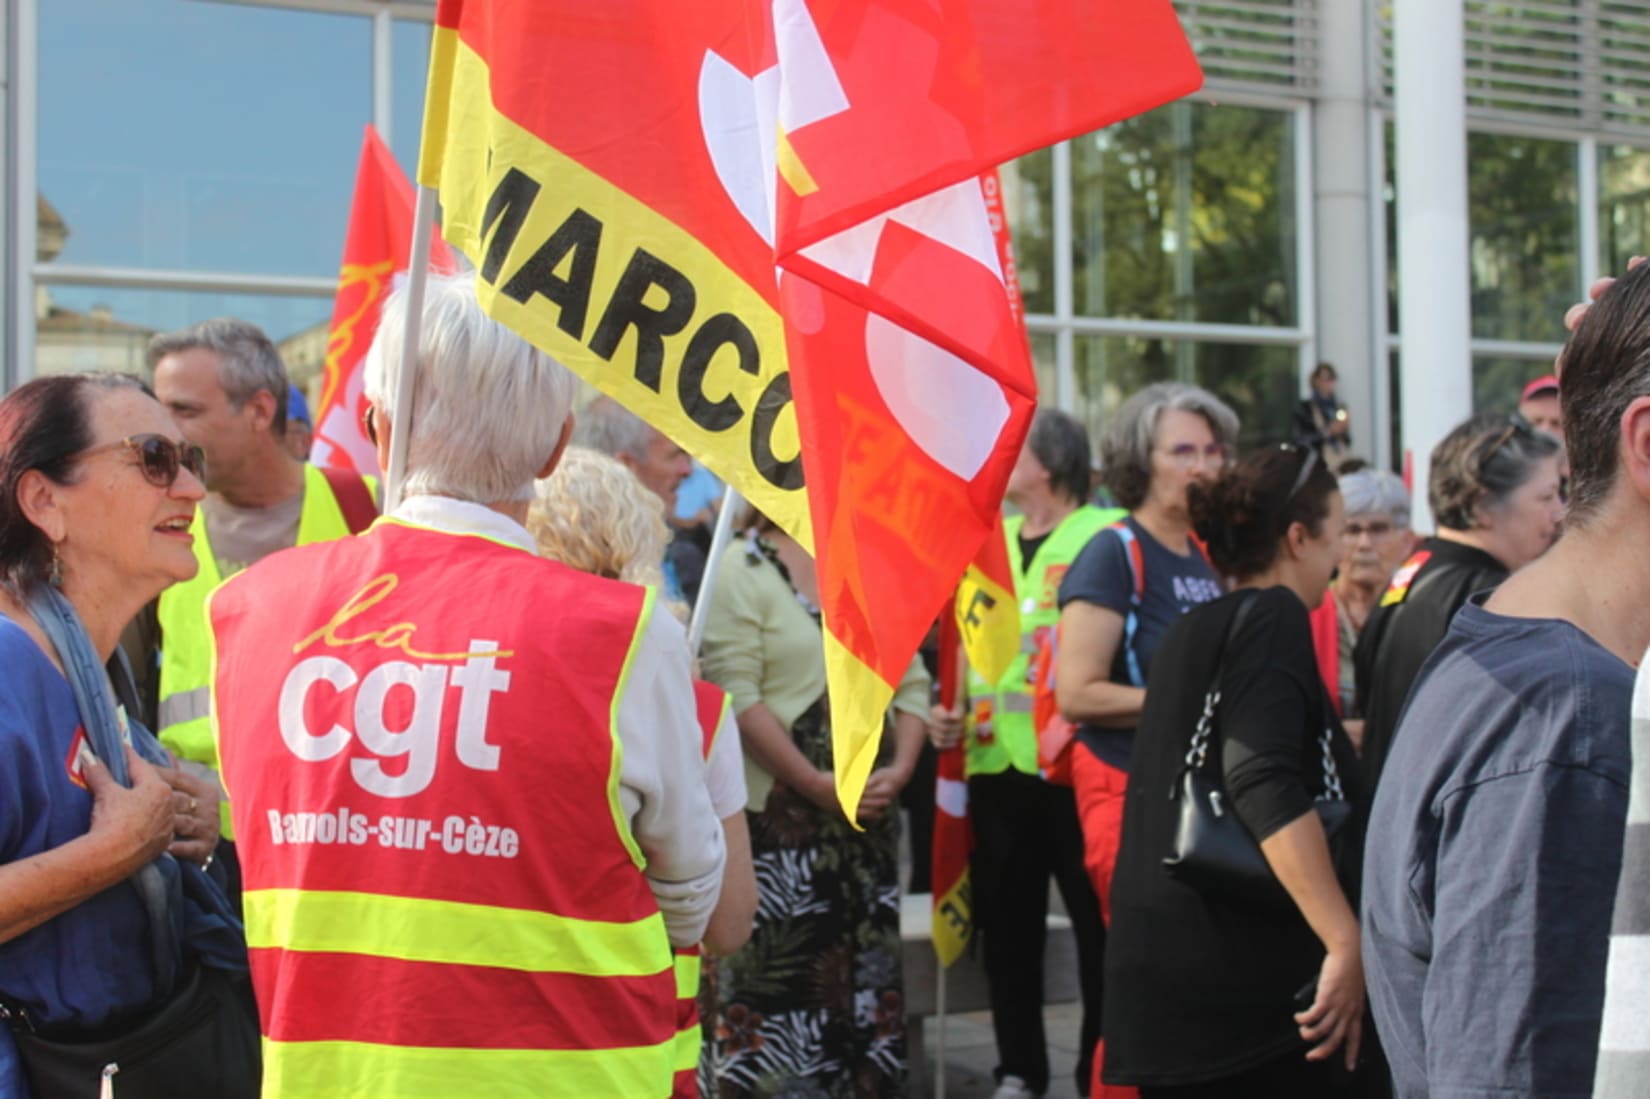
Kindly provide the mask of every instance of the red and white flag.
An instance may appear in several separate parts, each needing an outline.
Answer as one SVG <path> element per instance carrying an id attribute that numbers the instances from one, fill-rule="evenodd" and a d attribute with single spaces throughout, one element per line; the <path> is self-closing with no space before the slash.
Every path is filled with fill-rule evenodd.
<path id="1" fill-rule="evenodd" d="M 317 465 L 377 475 L 376 451 L 365 436 L 363 424 L 366 402 L 363 392 L 362 363 L 376 331 L 383 300 L 407 273 L 415 208 L 415 190 L 371 125 L 366 126 L 363 139 L 326 355 L 322 395 L 316 412 L 311 461 Z M 445 272 L 454 270 L 454 258 L 444 242 L 438 239 L 431 244 L 431 269 Z"/>
<path id="2" fill-rule="evenodd" d="M 816 555 L 839 796 L 850 816 L 874 762 L 885 712 L 916 647 L 995 524 L 1002 495 L 1036 402 L 1035 379 L 979 178 L 1006 159 L 1100 127 L 1193 90 L 1202 78 L 1168 0 L 715 0 L 673 5 L 633 0 L 442 0 L 437 14 L 419 179 L 440 189 L 447 238 L 477 264 L 484 307 L 676 440 Z"/>

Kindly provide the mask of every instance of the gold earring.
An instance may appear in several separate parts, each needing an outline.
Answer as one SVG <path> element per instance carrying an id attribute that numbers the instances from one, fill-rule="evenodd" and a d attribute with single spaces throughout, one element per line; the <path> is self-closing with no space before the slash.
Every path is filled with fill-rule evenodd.
<path id="1" fill-rule="evenodd" d="M 63 580 L 61 556 L 58 547 L 54 544 L 52 550 L 52 555 L 47 578 L 48 582 L 52 587 L 61 589 Z"/>

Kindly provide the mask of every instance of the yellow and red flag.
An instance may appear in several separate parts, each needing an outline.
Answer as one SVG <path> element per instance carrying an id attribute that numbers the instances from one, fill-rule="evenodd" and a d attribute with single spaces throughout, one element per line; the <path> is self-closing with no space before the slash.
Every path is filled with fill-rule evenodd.
<path id="1" fill-rule="evenodd" d="M 476 262 L 483 307 L 683 445 L 816 555 L 840 801 L 851 811 L 871 769 L 886 708 L 915 648 L 989 533 L 1035 402 L 1035 380 L 1024 338 L 1014 323 L 979 176 L 1004 160 L 1151 107 L 1195 88 L 1201 77 L 1168 0 L 718 0 L 669 5 L 635 0 L 442 0 L 437 12 L 419 179 L 440 189 L 447 239 Z"/>
<path id="2" fill-rule="evenodd" d="M 325 360 L 322 396 L 315 414 L 311 460 L 317 465 L 377 475 L 377 454 L 365 435 L 362 421 L 366 408 L 361 367 L 376 330 L 382 302 L 397 280 L 405 276 L 410 254 L 415 202 L 415 190 L 371 124 L 365 127 Z M 451 272 L 455 261 L 444 241 L 431 241 L 431 269 Z"/>

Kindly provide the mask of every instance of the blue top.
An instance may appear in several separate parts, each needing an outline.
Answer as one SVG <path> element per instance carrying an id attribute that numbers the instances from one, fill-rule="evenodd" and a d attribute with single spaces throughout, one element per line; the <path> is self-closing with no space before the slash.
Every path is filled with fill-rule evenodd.
<path id="1" fill-rule="evenodd" d="M 1123 520 L 1141 547 L 1144 566 L 1144 590 L 1138 610 L 1132 607 L 1136 584 L 1128 550 L 1118 531 L 1108 528 L 1097 533 L 1078 555 L 1059 586 L 1058 601 L 1060 608 L 1077 599 L 1113 610 L 1128 621 L 1133 610 L 1136 618 L 1115 655 L 1111 681 L 1122 684 L 1144 686 L 1149 676 L 1153 655 L 1170 626 L 1190 608 L 1218 598 L 1225 592 L 1218 577 L 1201 553 L 1179 554 L 1160 544 L 1132 517 Z M 1077 735 L 1101 759 L 1119 770 L 1128 771 L 1134 730 L 1082 724 Z M 1141 677 L 1137 683 L 1131 673 L 1131 654 Z"/>
<path id="2" fill-rule="evenodd" d="M 82 731 L 72 688 L 21 627 L 0 615 L 0 745 L 0 864 L 15 862 L 60 846 L 87 833 L 94 799 L 70 770 Z M 0 943 L 0 996 L 27 1009 L 36 1018 L 51 1025 L 96 1028 L 155 999 L 147 916 L 138 892 L 124 881 L 6 943 Z M 0 1096 L 26 1096 L 10 1033 L 0 1025 Z"/>
<path id="3" fill-rule="evenodd" d="M 719 479 L 698 461 L 694 459 L 691 472 L 677 487 L 674 517 L 679 520 L 688 520 L 704 508 L 716 505 L 723 495 L 723 486 Z"/>
<path id="4" fill-rule="evenodd" d="M 1634 676 L 1628 666 L 1566 621 L 1501 617 L 1468 602 L 1422 670 L 1397 728 L 1369 822 L 1363 893 L 1363 950 L 1369 996 L 1399 1097 L 1590 1097 L 1599 1040 L 1607 946 L 1627 808 L 1630 766 L 1629 715 Z"/>

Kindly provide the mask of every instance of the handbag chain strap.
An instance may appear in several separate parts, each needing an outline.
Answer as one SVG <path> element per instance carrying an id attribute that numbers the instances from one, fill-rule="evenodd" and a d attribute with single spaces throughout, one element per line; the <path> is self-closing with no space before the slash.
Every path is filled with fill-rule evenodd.
<path id="1" fill-rule="evenodd" d="M 1323 796 L 1330 800 L 1341 801 L 1346 800 L 1345 795 L 1331 748 L 1332 736 L 1330 728 L 1326 725 L 1322 731 L 1319 741 L 1321 747 L 1323 770 Z"/>

